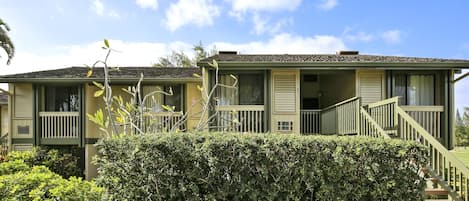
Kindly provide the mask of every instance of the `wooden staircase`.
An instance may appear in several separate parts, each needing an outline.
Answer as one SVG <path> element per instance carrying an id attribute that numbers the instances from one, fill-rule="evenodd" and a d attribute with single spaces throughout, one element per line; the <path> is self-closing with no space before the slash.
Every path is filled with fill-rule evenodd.
<path id="1" fill-rule="evenodd" d="M 428 201 L 435 200 L 460 200 L 469 201 L 469 169 L 440 143 L 438 139 L 431 134 L 420 124 L 398 105 L 398 100 L 396 96 L 361 108 L 360 113 L 360 132 L 357 134 L 373 137 L 396 138 L 409 141 L 416 141 L 428 148 L 429 165 L 421 170 L 427 181 L 427 187 L 424 192 Z M 362 129 L 363 125 L 373 125 L 373 130 L 375 134 L 366 129 Z M 375 128 L 377 124 L 381 128 Z"/>

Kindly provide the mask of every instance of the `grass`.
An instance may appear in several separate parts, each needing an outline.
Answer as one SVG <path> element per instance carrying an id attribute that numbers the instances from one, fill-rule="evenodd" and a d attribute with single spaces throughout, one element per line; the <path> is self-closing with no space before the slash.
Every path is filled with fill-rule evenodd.
<path id="1" fill-rule="evenodd" d="M 469 147 L 457 147 L 451 151 L 454 154 L 467 166 L 469 167 Z"/>

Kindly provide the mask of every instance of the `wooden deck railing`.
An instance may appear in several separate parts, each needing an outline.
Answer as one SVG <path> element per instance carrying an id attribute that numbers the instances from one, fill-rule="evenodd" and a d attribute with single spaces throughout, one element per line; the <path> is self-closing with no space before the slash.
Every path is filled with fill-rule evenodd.
<path id="1" fill-rule="evenodd" d="M 78 138 L 80 131 L 80 117 L 79 112 L 39 112 L 39 115 L 41 127 L 41 139 L 63 139 Z"/>
<path id="2" fill-rule="evenodd" d="M 400 106 L 400 107 L 422 126 L 424 129 L 441 142 L 442 137 L 441 134 L 441 115 L 444 110 L 444 106 Z"/>
<path id="3" fill-rule="evenodd" d="M 149 116 L 145 116 L 144 121 L 145 128 L 144 126 L 145 133 L 146 132 L 154 133 L 163 132 L 167 132 L 179 130 L 185 130 L 185 126 L 183 118 L 183 113 L 181 112 L 158 112 Z"/>
<path id="4" fill-rule="evenodd" d="M 398 97 L 395 97 L 388 99 L 374 103 L 368 105 L 368 111 L 371 117 L 385 130 L 395 129 L 397 121 L 397 117 L 395 112 L 395 108 L 397 105 Z"/>
<path id="5" fill-rule="evenodd" d="M 264 105 L 229 105 L 225 106 L 218 106 L 216 109 L 217 114 L 216 118 L 217 124 L 216 130 L 220 131 L 243 132 L 256 133 L 260 133 L 265 132 L 265 128 Z"/>
<path id="6" fill-rule="evenodd" d="M 321 126 L 321 110 L 302 110 L 300 111 L 301 115 L 300 120 L 301 133 L 304 134 L 319 134 L 321 131 L 320 124 Z"/>
<path id="7" fill-rule="evenodd" d="M 451 198 L 454 200 L 469 200 L 469 192 L 468 188 L 469 176 L 469 169 L 458 159 L 451 153 L 423 127 L 400 107 L 396 107 L 399 128 L 398 131 L 402 139 L 406 140 L 419 142 L 428 148 L 429 151 L 430 161 L 429 165 L 431 174 L 438 179 L 441 186 L 449 190 Z"/>
<path id="8" fill-rule="evenodd" d="M 360 105 L 358 97 L 354 97 L 338 103 L 323 109 L 321 113 L 321 133 L 326 134 L 341 134 L 339 135 L 358 133 L 359 131 L 359 111 Z"/>
<path id="9" fill-rule="evenodd" d="M 428 130 L 432 131 L 432 127 L 424 128 L 418 120 L 427 125 L 436 124 L 430 120 L 440 121 L 438 115 L 442 112 L 442 108 L 438 106 L 433 107 L 421 106 L 415 106 L 409 107 L 403 106 L 407 111 L 402 108 L 398 104 L 396 97 L 368 105 L 368 110 L 375 121 L 384 127 L 392 128 L 396 129 L 399 137 L 404 140 L 418 142 L 428 148 L 428 155 L 430 159 L 428 166 L 433 177 L 437 178 L 440 185 L 450 192 L 450 197 L 454 200 L 464 200 L 469 201 L 469 169 L 458 159 L 443 146 Z M 430 113 L 430 115 L 417 114 L 425 112 Z"/>
<path id="10" fill-rule="evenodd" d="M 382 128 L 368 113 L 364 108 L 360 107 L 360 112 L 359 116 L 360 124 L 360 130 L 359 135 L 377 138 L 381 138 L 390 139 L 390 137 Z"/>

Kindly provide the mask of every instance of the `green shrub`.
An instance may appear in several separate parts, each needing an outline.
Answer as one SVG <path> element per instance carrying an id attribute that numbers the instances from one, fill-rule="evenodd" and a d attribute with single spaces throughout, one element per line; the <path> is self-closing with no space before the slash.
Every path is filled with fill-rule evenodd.
<path id="1" fill-rule="evenodd" d="M 97 181 L 107 189 L 109 200 L 321 200 L 423 200 L 423 189 L 425 184 L 416 172 L 425 161 L 425 149 L 418 144 L 394 140 L 371 139 L 359 137 L 311 136 L 264 134 L 241 135 L 237 134 L 198 134 L 185 133 L 181 134 L 171 134 L 119 136 L 103 140 L 98 143 L 99 157 L 99 176 Z"/>
<path id="2" fill-rule="evenodd" d="M 79 178 L 74 177 L 70 177 L 69 180 L 65 179 L 43 166 L 35 166 L 30 169 L 32 170 L 22 171 L 18 171 L 12 174 L 0 175 L 0 195 L 2 195 L 2 200 L 72 200 L 100 200 L 103 194 L 103 189 L 99 187 L 98 188 L 94 182 L 83 181 Z"/>
<path id="3" fill-rule="evenodd" d="M 78 165 L 78 158 L 72 154 L 62 153 L 57 150 L 53 149 L 47 150 L 36 147 L 32 151 L 28 151 L 10 152 L 5 159 L 4 162 L 19 161 L 15 163 L 22 166 L 25 164 L 30 167 L 36 166 L 43 165 L 47 167 L 52 171 L 60 175 L 65 178 L 69 178 L 71 176 L 82 176 L 82 173 Z M 6 164 L 8 167 L 14 164 Z M 0 169 L 0 175 L 2 174 L 1 167 Z M 3 165 L 0 163 L 0 167 Z M 9 167 L 14 168 L 15 167 Z"/>

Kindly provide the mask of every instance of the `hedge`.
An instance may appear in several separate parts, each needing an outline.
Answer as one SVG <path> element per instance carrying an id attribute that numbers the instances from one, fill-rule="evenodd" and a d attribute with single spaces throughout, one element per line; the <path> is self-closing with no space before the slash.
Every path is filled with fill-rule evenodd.
<path id="1" fill-rule="evenodd" d="M 35 147 L 30 151 L 21 151 L 11 152 L 5 157 L 4 162 L 11 162 L 4 164 L 0 163 L 0 166 L 3 165 L 7 166 L 16 163 L 23 163 L 22 165 L 18 164 L 18 166 L 12 166 L 15 168 L 20 168 L 25 165 L 29 167 L 38 166 L 45 166 L 52 171 L 60 175 L 65 178 L 68 178 L 72 176 L 79 177 L 83 175 L 83 174 L 78 164 L 78 157 L 74 156 L 71 154 L 60 152 L 59 150 L 53 149 L 46 150 L 46 149 L 39 147 Z M 2 173 L 2 168 L 0 168 L 0 175 L 6 173 Z"/>
<path id="2" fill-rule="evenodd" d="M 121 135 L 98 142 L 99 157 L 97 161 L 99 166 L 97 182 L 105 188 L 108 200 L 407 200 L 422 200 L 425 183 L 416 173 L 425 161 L 425 148 L 417 144 L 396 140 L 369 139 L 360 137 L 310 136 L 270 134 L 223 134 L 178 133 L 174 134 L 164 134 L 125 136 Z"/>
<path id="3" fill-rule="evenodd" d="M 50 170 L 49 167 L 57 169 L 62 165 L 73 164 L 73 162 L 68 162 L 69 156 L 63 156 L 54 151 L 44 152 L 36 149 L 32 151 L 16 152 L 10 152 L 4 161 L 0 162 L 0 200 L 48 200 L 52 201 L 59 200 L 81 200 L 102 200 L 104 189 L 97 186 L 94 182 L 84 181 L 80 178 L 73 176 L 65 179 L 57 173 Z M 66 166 L 57 172 L 62 173 L 68 170 L 74 169 Z M 50 167 L 43 166 L 47 165 Z"/>

